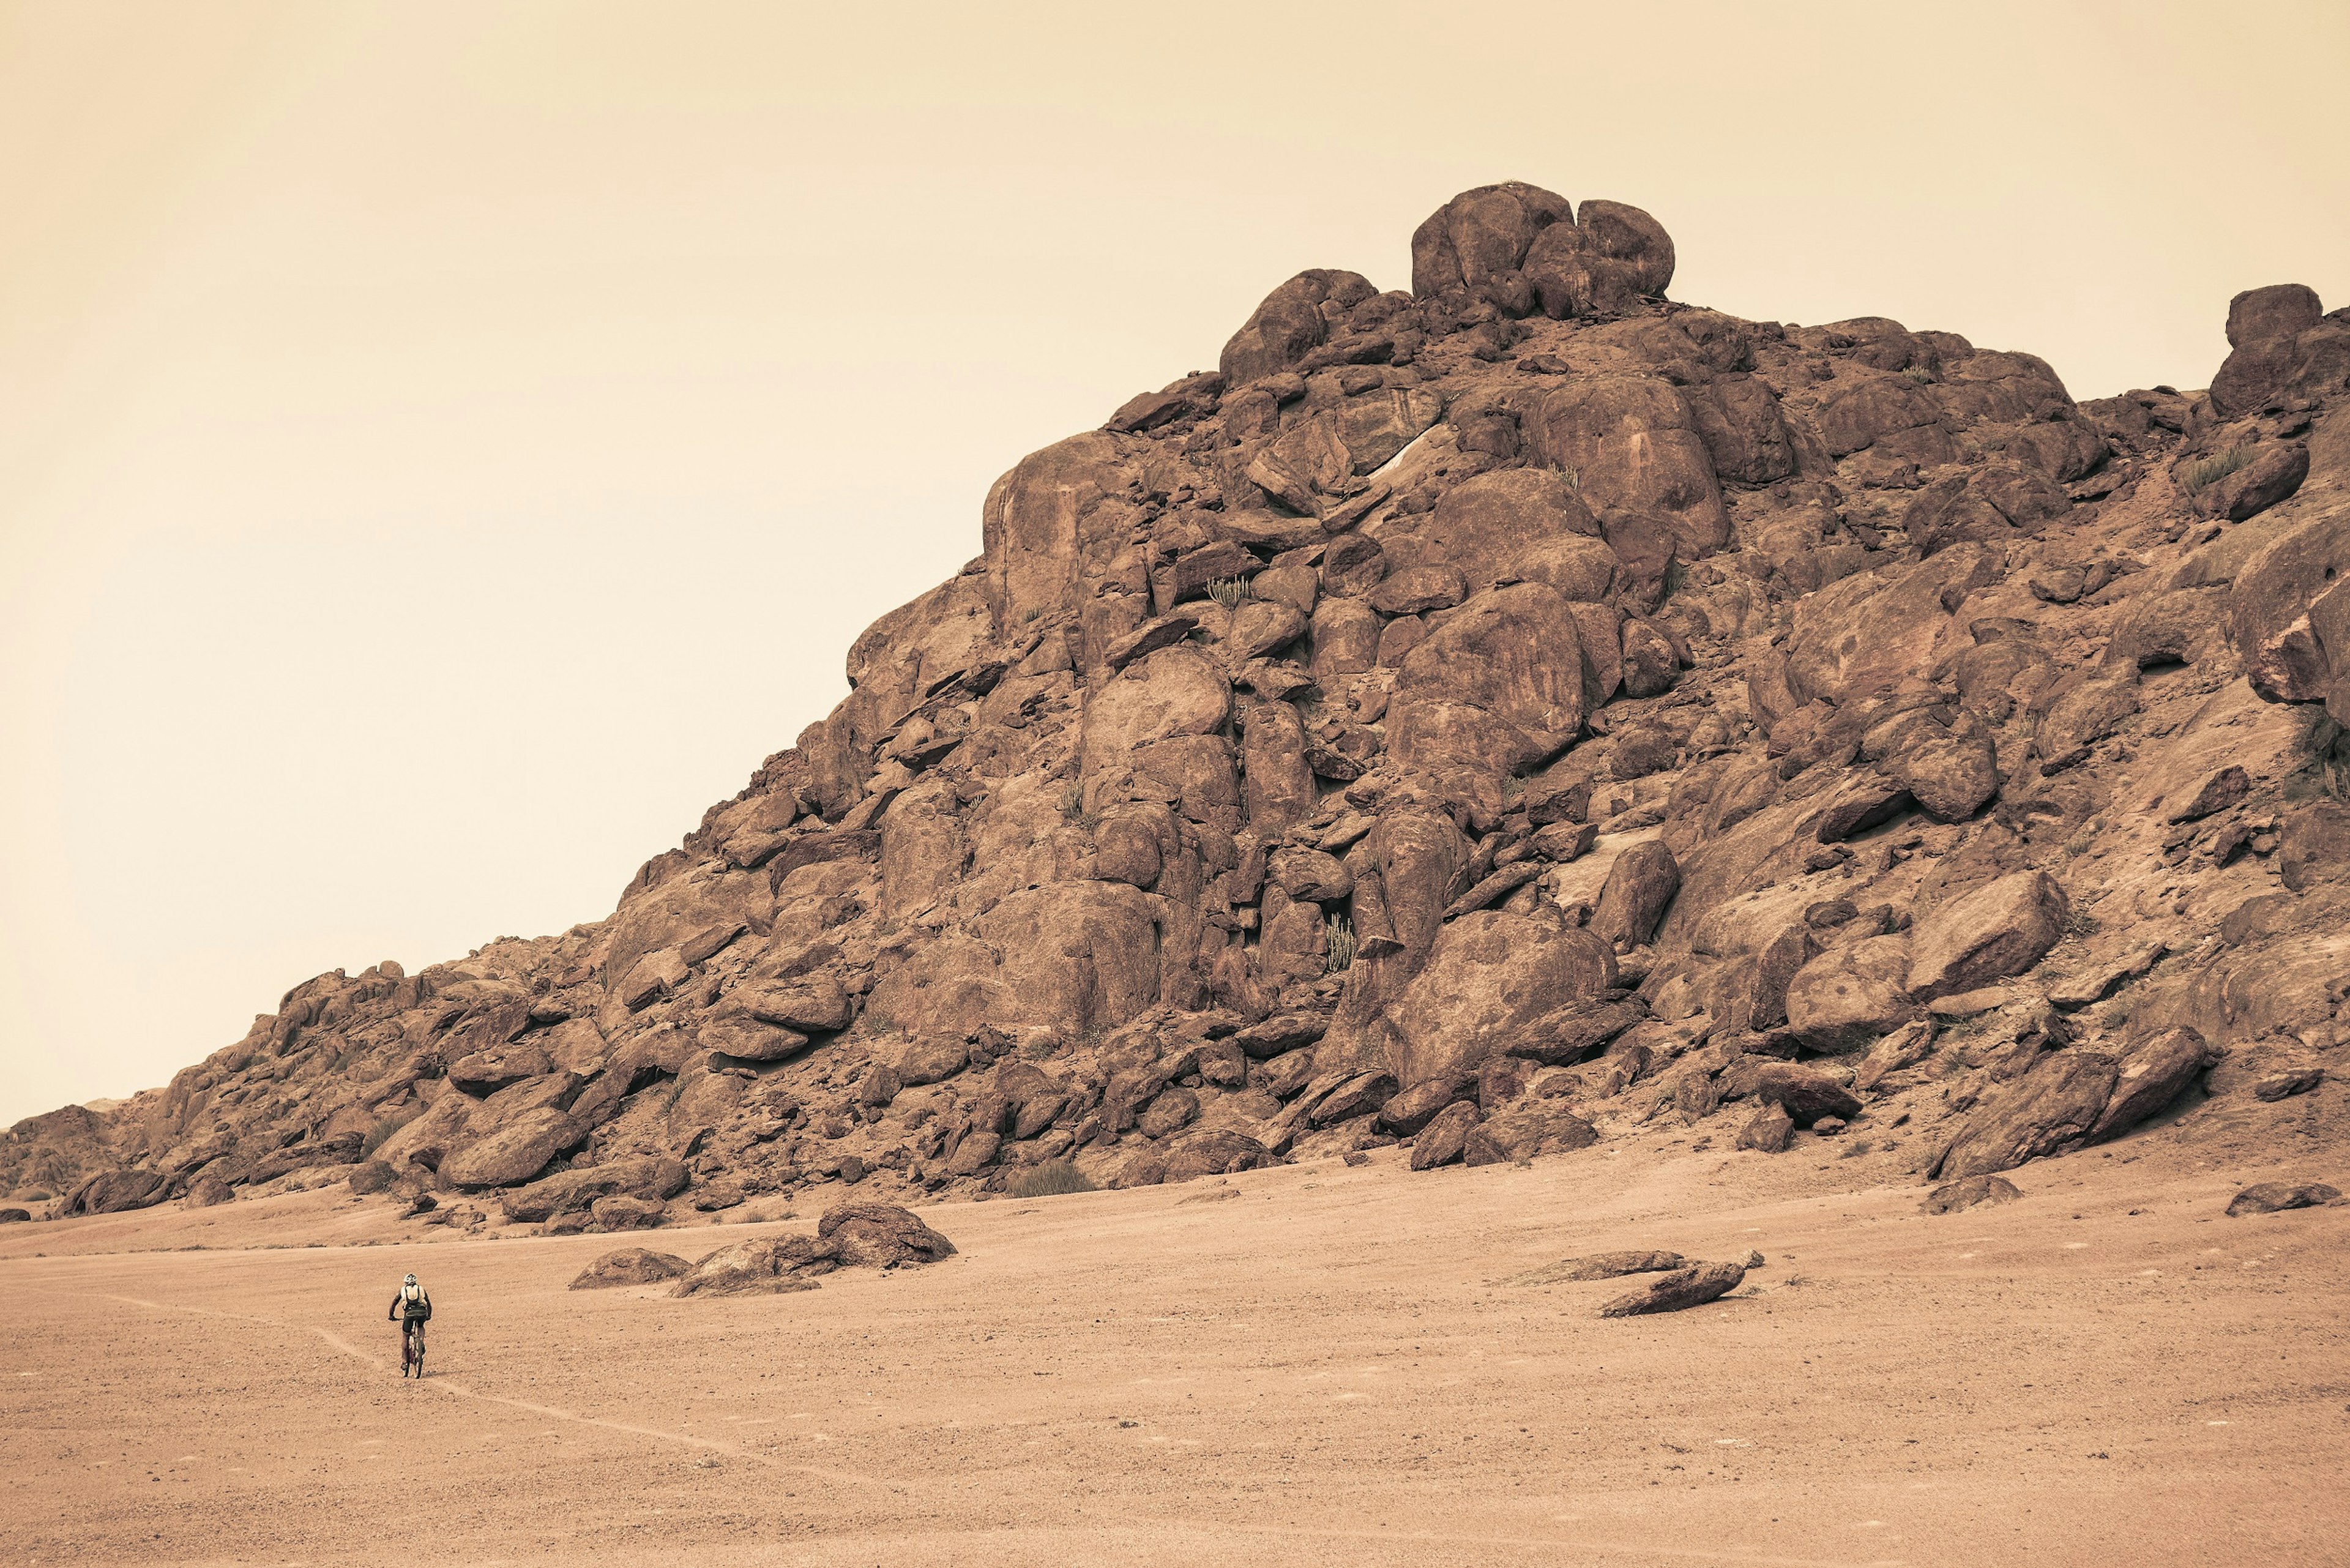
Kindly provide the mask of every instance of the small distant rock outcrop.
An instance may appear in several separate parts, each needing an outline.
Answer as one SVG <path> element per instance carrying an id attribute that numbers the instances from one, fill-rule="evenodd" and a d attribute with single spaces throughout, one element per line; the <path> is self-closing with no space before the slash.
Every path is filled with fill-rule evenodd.
<path id="1" fill-rule="evenodd" d="M 847 1267 L 892 1268 L 936 1262 L 955 1252 L 952 1243 L 906 1210 L 880 1203 L 857 1203 L 838 1206 L 821 1216 L 816 1235 L 749 1240 L 721 1248 L 699 1260 L 679 1276 L 671 1293 L 677 1297 L 773 1293 L 815 1289 L 818 1276 Z"/>
<path id="2" fill-rule="evenodd" d="M 1747 320 L 1669 297 L 1676 248 L 1648 213 L 1506 182 L 1447 201 L 1412 235 L 1409 291 L 1319 268 L 1274 286 L 1218 358 L 1010 467 L 983 501 L 976 556 L 847 649 L 848 697 L 631 878 L 605 919 L 408 973 L 394 962 L 304 981 L 237 1041 L 129 1102 L 34 1116 L 0 1136 L 0 1195 L 43 1215 L 88 1215 L 347 1181 L 406 1212 L 619 1232 L 816 1185 L 903 1202 L 1003 1190 L 1031 1168 L 1064 1161 L 1097 1186 L 1181 1181 L 1402 1138 L 1414 1171 L 1565 1156 L 1659 1119 L 1762 1155 L 1862 1131 L 1924 1177 L 1968 1179 L 2119 1137 L 2178 1106 L 2242 1134 L 2334 1106 L 2350 942 L 2350 318 L 2296 285 L 2240 295 L 2209 391 L 2151 388 L 2078 403 L 2043 360 L 1876 317 L 1807 325 Z M 834 1232 L 697 1263 L 690 1291 L 789 1288 L 894 1231 L 847 1220 Z"/>
<path id="3" fill-rule="evenodd" d="M 1981 1175 L 1945 1183 L 1933 1189 L 1920 1206 L 1920 1212 L 1929 1215 L 1940 1215 L 1959 1212 L 1980 1206 L 2002 1204 L 2020 1200 L 2024 1194 L 2013 1183 L 2000 1176 Z"/>
<path id="4" fill-rule="evenodd" d="M 666 1282 L 686 1274 L 692 1266 L 681 1258 L 639 1247 L 629 1247 L 602 1254 L 569 1283 L 570 1290 L 594 1289 Z"/>
<path id="5" fill-rule="evenodd" d="M 2231 1200 L 2226 1210 L 2228 1217 L 2280 1212 L 2294 1209 L 2321 1206 L 2339 1201 L 2343 1195 L 2337 1188 L 2323 1183 L 2262 1183 L 2245 1189 Z"/>

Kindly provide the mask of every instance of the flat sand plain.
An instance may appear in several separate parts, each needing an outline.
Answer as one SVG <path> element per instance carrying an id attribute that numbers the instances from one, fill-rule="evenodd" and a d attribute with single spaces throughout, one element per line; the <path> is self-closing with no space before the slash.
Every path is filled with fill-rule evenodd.
<path id="1" fill-rule="evenodd" d="M 1357 1168 L 1326 1160 L 1186 1186 L 927 1208 L 961 1255 L 928 1270 L 843 1272 L 800 1294 L 672 1302 L 653 1290 L 567 1291 L 591 1257 L 632 1240 L 691 1256 L 755 1231 L 698 1225 L 633 1237 L 434 1236 L 338 1191 L 8 1229 L 0 1238 L 0 1563 L 607 1563 L 1022 1564 L 2341 1563 L 2350 1560 L 2349 1206 L 2228 1220 L 2223 1206 L 2248 1181 L 2344 1178 L 2313 1140 L 2302 1163 L 2220 1163 L 2158 1136 L 2016 1171 L 2023 1201 L 1929 1219 L 1909 1179 L 1807 1137 L 1775 1159 L 1632 1142 L 1517 1167 L 1408 1175 L 1392 1149 Z M 1523 1287 L 1509 1278 L 1567 1256 L 1628 1247 L 1768 1260 L 1731 1298 L 1676 1315 L 1600 1320 L 1617 1282 Z M 430 1377 L 400 1379 L 387 1303 L 411 1267 L 437 1299 Z M 810 1226 L 823 1199 L 811 1194 L 771 1229 Z"/>

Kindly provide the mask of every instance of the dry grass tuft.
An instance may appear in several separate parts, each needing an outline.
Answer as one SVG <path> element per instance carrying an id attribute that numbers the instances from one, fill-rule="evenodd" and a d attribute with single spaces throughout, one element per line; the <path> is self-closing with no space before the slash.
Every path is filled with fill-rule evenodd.
<path id="1" fill-rule="evenodd" d="M 2253 449 L 2248 445 L 2238 445 L 2221 453 L 2189 465 L 2182 474 L 2182 484 L 2188 494 L 2194 495 L 2211 485 L 2249 465 L 2253 456 Z"/>
<path id="2" fill-rule="evenodd" d="M 1097 1185 L 1067 1158 L 1057 1158 L 1042 1162 L 1013 1178 L 1006 1185 L 1006 1196 L 1014 1199 L 1030 1199 L 1097 1190 Z"/>
<path id="3" fill-rule="evenodd" d="M 1350 967 L 1357 950 L 1357 940 L 1349 921 L 1343 916 L 1330 915 L 1326 921 L 1326 972 L 1334 973 L 1344 971 Z"/>

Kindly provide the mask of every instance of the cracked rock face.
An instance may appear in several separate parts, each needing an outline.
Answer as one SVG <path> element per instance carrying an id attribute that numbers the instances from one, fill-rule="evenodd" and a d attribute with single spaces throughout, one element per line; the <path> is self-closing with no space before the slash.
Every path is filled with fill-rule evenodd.
<path id="1" fill-rule="evenodd" d="M 1218 359 L 1011 466 L 983 500 L 975 559 L 856 639 L 849 696 L 635 875 L 604 919 L 426 968 L 318 975 L 161 1090 L 27 1119 L 0 1138 L 0 1189 L 45 1219 L 346 1180 L 418 1210 L 456 1188 L 494 1198 L 515 1222 L 614 1230 L 821 1183 L 881 1200 L 1003 1189 L 1046 1164 L 1101 1183 L 1181 1180 L 1400 1136 L 1415 1168 L 1560 1156 L 1662 1115 L 1758 1151 L 1904 1116 L 1914 1169 L 1961 1180 L 2115 1137 L 2203 1094 L 2218 1116 L 2289 1115 L 2335 1092 L 2350 945 L 2350 320 L 2297 285 L 2240 295 L 2209 392 L 2151 389 L 2079 404 L 2042 360 L 1874 317 L 1803 327 L 1743 320 L 1672 300 L 1673 242 L 1649 213 L 1509 182 L 1455 197 L 1413 235 L 1410 291 L 1320 268 L 1274 287 Z M 696 1289 L 790 1289 L 851 1254 L 911 1259 L 930 1243 L 879 1206 L 821 1239 L 696 1264 Z"/>

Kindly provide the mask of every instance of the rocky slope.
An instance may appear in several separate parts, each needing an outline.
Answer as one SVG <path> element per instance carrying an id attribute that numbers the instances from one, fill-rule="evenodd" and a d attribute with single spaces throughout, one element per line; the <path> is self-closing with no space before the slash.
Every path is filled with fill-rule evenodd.
<path id="1" fill-rule="evenodd" d="M 2115 1137 L 2186 1100 L 2191 1124 L 2281 1134 L 2337 1103 L 2324 1073 L 2350 1026 L 2350 317 L 2292 285 L 2240 295 L 2213 385 L 2075 403 L 2042 360 L 1874 317 L 1809 327 L 1745 321 L 1669 300 L 1672 242 L 1638 209 L 1505 183 L 1455 197 L 1414 234 L 1411 293 L 1313 270 L 1268 295 L 1219 362 L 1017 463 L 985 499 L 983 552 L 950 581 L 877 622 L 847 653 L 851 696 L 634 878 L 605 919 L 407 974 L 392 964 L 305 981 L 240 1041 L 117 1108 L 35 1116 L 0 1139 L 0 1182 L 29 1213 L 100 1210 L 338 1181 L 567 1228 L 623 1228 L 835 1179 L 873 1194 L 995 1189 L 1064 1156 L 1100 1182 L 1151 1183 L 1408 1137 L 1415 1168 L 1575 1150 L 1659 1116 L 1715 1123 L 1721 1142 L 1772 1151 L 1861 1122 L 1902 1128 L 1920 1177 L 1971 1177 Z"/>

